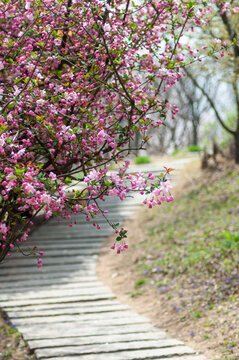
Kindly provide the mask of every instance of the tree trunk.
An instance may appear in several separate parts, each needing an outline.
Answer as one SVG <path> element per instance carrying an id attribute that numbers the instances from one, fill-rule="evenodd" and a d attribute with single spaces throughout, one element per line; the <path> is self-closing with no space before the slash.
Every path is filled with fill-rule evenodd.
<path id="1" fill-rule="evenodd" d="M 239 131 L 236 131 L 234 138 L 235 140 L 235 160 L 236 164 L 239 164 Z"/>
<path id="2" fill-rule="evenodd" d="M 196 121 L 193 121 L 193 135 L 192 144 L 194 145 L 198 145 L 198 121 L 196 124 Z"/>
<path id="3" fill-rule="evenodd" d="M 135 156 L 138 156 L 139 152 L 140 140 L 140 136 L 138 132 L 138 130 L 135 134 L 135 142 L 134 140 L 135 144 L 135 148 L 136 148 L 135 152 Z"/>
<path id="4" fill-rule="evenodd" d="M 198 130 L 199 126 L 200 116 L 198 109 L 198 104 L 196 102 L 192 102 L 191 109 L 192 107 L 192 119 L 193 133 L 192 144 L 194 145 L 198 145 Z"/>

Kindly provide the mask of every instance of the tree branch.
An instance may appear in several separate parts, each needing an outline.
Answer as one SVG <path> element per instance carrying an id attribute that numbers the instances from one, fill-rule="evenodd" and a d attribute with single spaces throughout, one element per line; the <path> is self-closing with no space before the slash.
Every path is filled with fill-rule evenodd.
<path id="1" fill-rule="evenodd" d="M 185 71 L 188 76 L 192 81 L 195 86 L 201 91 L 206 98 L 207 100 L 210 104 L 219 122 L 224 129 L 232 135 L 235 135 L 235 131 L 234 131 L 228 127 L 222 119 L 218 111 L 217 110 L 215 105 L 212 99 L 206 91 L 201 87 L 197 81 L 192 75 L 185 67 L 184 69 Z"/>
<path id="2" fill-rule="evenodd" d="M 236 44 L 237 40 L 238 40 L 238 38 L 237 34 L 235 30 L 232 26 L 230 22 L 228 17 L 227 16 L 226 12 L 222 13 L 220 13 L 220 15 L 225 26 L 229 35 L 230 39 L 234 44 L 234 45 L 233 45 L 235 57 L 239 57 L 239 45 Z M 234 38 L 236 40 L 235 44 L 234 42 Z M 221 11 L 220 5 L 219 8 Z"/>

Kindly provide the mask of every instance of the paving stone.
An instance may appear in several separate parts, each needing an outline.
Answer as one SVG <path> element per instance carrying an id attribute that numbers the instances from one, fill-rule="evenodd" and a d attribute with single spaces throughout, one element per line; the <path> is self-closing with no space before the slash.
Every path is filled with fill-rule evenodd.
<path id="1" fill-rule="evenodd" d="M 103 306 L 97 306 L 99 307 L 94 306 L 82 308 L 78 305 L 80 304 L 75 304 L 75 306 L 60 308 L 57 309 L 53 308 L 45 310 L 41 309 L 36 310 L 35 308 L 33 309 L 29 309 L 28 307 L 27 311 L 24 307 L 24 312 L 22 309 L 16 310 L 14 307 L 14 311 L 8 310 L 8 314 L 10 315 L 12 319 L 15 318 L 29 318 L 39 316 L 39 317 L 52 316 L 64 315 L 68 314 L 73 315 L 78 315 L 87 314 L 98 313 L 102 314 L 106 312 L 118 312 L 124 310 L 128 310 L 129 308 L 128 306 L 120 304 L 119 305 Z"/>
<path id="2" fill-rule="evenodd" d="M 130 334 L 117 334 L 93 336 L 71 337 L 67 338 L 38 340 L 28 341 L 28 345 L 29 345 L 31 349 L 52 348 L 66 346 L 87 345 L 107 343 L 117 343 L 133 341 L 138 341 L 145 340 L 143 341 L 152 340 L 160 340 L 160 347 L 162 347 L 182 344 L 181 342 L 173 339 L 165 338 L 167 337 L 166 333 L 157 331 L 159 332 L 134 333 Z"/>
<path id="3" fill-rule="evenodd" d="M 78 355 L 78 356 L 90 354 L 95 354 L 98 360 L 98 354 L 103 353 L 107 356 L 106 353 L 114 353 L 115 359 L 152 359 L 152 357 L 165 357 L 189 354 L 194 354 L 191 348 L 184 346 L 177 346 L 162 348 L 158 348 L 158 341 L 149 341 L 141 342 L 135 342 L 108 344 L 88 345 L 70 347 L 65 347 L 50 349 L 52 348 L 42 349 L 36 349 L 36 354 L 39 359 L 43 359 L 52 356 L 58 356 L 59 358 L 66 355 Z"/>
<path id="4" fill-rule="evenodd" d="M 80 249 L 82 248 L 77 249 L 59 248 L 53 250 L 47 249 L 43 258 L 43 260 L 54 257 L 57 258 L 72 257 L 74 258 L 78 256 L 83 257 L 84 257 L 83 260 L 87 259 L 88 256 L 93 256 L 99 253 L 100 249 L 100 248 L 94 247 L 90 249 Z M 19 253 L 13 253 L 12 258 L 11 260 L 15 259 L 19 259 L 23 255 Z M 41 247 L 41 251 L 45 250 L 45 248 Z M 92 259 L 92 257 L 89 258 Z M 30 258 L 29 256 L 28 259 Z"/>
<path id="5" fill-rule="evenodd" d="M 81 240 L 74 240 L 76 241 L 71 240 L 71 242 L 66 242 L 66 241 L 63 243 L 58 242 L 54 243 L 50 242 L 51 243 L 47 244 L 44 242 L 44 244 L 41 244 L 41 250 L 47 250 L 47 254 L 45 255 L 48 255 L 51 250 L 57 251 L 61 251 L 61 249 L 71 250 L 75 249 L 76 250 L 87 250 L 91 251 L 91 249 L 98 249 L 101 247 L 101 243 L 99 241 L 97 242 L 84 242 Z"/>
<path id="6" fill-rule="evenodd" d="M 87 241 L 88 243 L 95 242 L 103 242 L 106 237 L 108 236 L 108 231 L 106 235 L 102 230 L 98 235 L 89 233 L 87 234 L 89 235 L 72 234 L 69 231 L 66 235 L 62 236 L 59 234 L 57 232 L 49 237 L 43 234 L 41 236 L 34 233 L 31 237 L 28 243 L 34 243 L 40 240 L 42 245 L 46 244 L 59 243 L 63 243 L 65 244 L 69 242 L 71 243 L 75 242 L 79 243 L 80 241 L 84 242 Z"/>
<path id="7" fill-rule="evenodd" d="M 44 286 L 50 287 L 51 289 L 60 285 L 69 285 L 69 287 L 74 284 L 76 288 L 78 284 L 84 284 L 87 286 L 95 286 L 96 281 L 98 282 L 96 276 L 77 277 L 73 278 L 72 279 L 69 275 L 68 279 L 67 277 L 60 278 L 62 277 L 56 278 L 43 278 L 39 279 L 37 278 L 34 280 L 24 280 L 26 281 L 19 280 L 14 277 L 10 280 L 9 278 L 6 282 L 3 282 L 0 278 L 0 291 L 2 294 L 2 290 L 6 290 L 10 292 L 12 291 L 16 292 L 17 287 L 17 291 L 21 292 L 23 287 L 24 288 L 26 292 L 27 291 L 31 290 L 31 287 L 44 288 Z M 14 290 L 13 287 L 12 280 L 14 283 Z"/>
<path id="8" fill-rule="evenodd" d="M 50 277 L 52 273 L 64 273 L 66 274 L 71 272 L 75 270 L 77 273 L 80 269 L 84 270 L 93 269 L 95 268 L 95 262 L 89 263 L 80 264 L 79 262 L 74 263 L 76 264 L 72 264 L 50 265 L 46 264 L 40 269 L 38 269 L 36 265 L 36 260 L 35 263 L 31 266 L 27 266 L 17 267 L 17 274 L 29 274 L 30 271 L 32 275 L 33 274 L 35 273 L 40 275 L 42 273 L 51 274 L 49 275 Z M 4 264 L 1 268 L 1 276 L 16 274 L 16 268 L 12 266 L 11 267 Z"/>
<path id="9" fill-rule="evenodd" d="M 115 299 L 111 300 L 104 300 L 79 302 L 64 303 L 42 304 L 38 305 L 32 304 L 27 306 L 21 307 L 19 307 L 15 306 L 14 308 L 10 307 L 5 307 L 6 310 L 10 312 L 13 311 L 30 311 L 28 312 L 34 311 L 47 310 L 62 309 L 66 309 L 70 308 L 71 309 L 78 308 L 79 310 L 84 312 L 84 309 L 88 310 L 89 309 L 96 312 L 102 307 L 106 307 L 125 306 L 128 310 L 130 306 L 124 305 L 123 305 L 118 301 Z"/>
<path id="10" fill-rule="evenodd" d="M 39 238 L 44 238 L 46 241 L 54 238 L 64 240 L 68 235 L 68 238 L 72 238 L 71 237 L 80 239 L 83 238 L 88 239 L 88 235 L 90 234 L 90 235 L 89 239 L 93 238 L 97 239 L 99 235 L 102 238 L 106 236 L 111 232 L 112 232 L 112 229 L 106 228 L 102 226 L 101 225 L 101 230 L 95 230 L 95 228 L 92 229 L 86 228 L 81 229 L 81 232 L 75 229 L 71 228 L 67 229 L 67 226 L 64 225 L 65 229 L 64 231 L 59 229 L 59 231 L 55 229 L 57 229 L 58 225 L 50 227 L 45 231 L 40 231 L 34 234 L 33 241 L 34 241 Z"/>
<path id="11" fill-rule="evenodd" d="M 33 272 L 33 269 L 31 269 L 31 272 L 23 273 L 16 273 L 16 272 L 10 275 L 8 274 L 3 274 L 1 270 L 0 277 L 0 282 L 1 284 L 5 282 L 10 283 L 8 282 L 13 281 L 17 283 L 20 280 L 33 280 L 50 279 L 48 280 L 57 279 L 64 279 L 68 276 L 69 281 L 74 281 L 80 278 L 83 282 L 82 278 L 84 278 L 86 282 L 87 281 L 96 276 L 94 269 L 94 268 L 90 269 L 88 268 L 79 270 L 78 266 L 76 269 L 68 268 L 70 271 L 62 271 L 48 272 L 43 270 L 45 269 L 36 269 L 40 271 Z"/>
<path id="12" fill-rule="evenodd" d="M 114 354 L 107 353 L 101 354 L 97 354 L 97 359 L 95 357 L 95 355 L 81 355 L 80 359 L 79 358 L 78 356 L 69 356 L 57 357 L 44 358 L 44 360 L 105 360 L 137 360 L 160 360 L 164 359 L 169 360 L 205 360 L 207 359 L 203 356 L 193 355 L 184 355 L 179 357 L 177 356 L 167 356 L 167 357 L 158 355 L 161 357 L 155 356 L 145 357 L 145 355 L 144 354 L 142 358 L 138 353 L 136 355 L 134 351 L 132 355 L 131 351 L 130 353 L 125 353 L 124 351 L 123 355 L 119 353 L 112 353 Z"/>
<path id="13" fill-rule="evenodd" d="M 82 289 L 86 289 L 88 288 L 97 290 L 98 286 L 99 287 L 105 286 L 100 282 L 98 281 L 80 282 L 78 281 L 74 283 L 67 281 L 65 283 L 61 282 L 53 284 L 48 283 L 48 284 L 45 288 L 47 291 L 56 292 L 59 290 L 62 291 L 78 289 L 78 290 Z M 40 286 L 41 287 L 41 291 L 44 291 L 43 283 L 42 285 L 41 282 L 37 282 L 39 283 L 34 285 L 36 286 L 27 286 L 17 287 L 17 292 L 20 293 L 27 293 L 36 291 L 36 288 L 38 291 Z M 2 290 L 0 285 L 1 292 L 0 299 L 1 300 L 3 294 L 7 294 L 9 295 L 12 293 L 16 293 L 16 287 L 15 289 L 11 288 L 4 288 L 3 286 Z"/>
<path id="14" fill-rule="evenodd" d="M 49 226 L 44 228 L 44 230 L 40 228 L 35 235 L 35 236 L 39 236 L 43 235 L 47 238 L 51 236 L 52 235 L 56 236 L 56 235 L 62 238 L 70 232 L 74 235 L 86 236 L 86 238 L 90 231 L 91 237 L 93 234 L 96 238 L 101 232 L 108 233 L 112 232 L 112 229 L 108 226 L 110 225 L 103 224 L 105 225 L 101 225 L 101 230 L 99 230 L 92 226 L 89 230 L 89 226 L 75 225 L 71 228 L 64 225 Z M 78 227 L 79 229 L 76 228 Z"/>
<path id="15" fill-rule="evenodd" d="M 41 290 L 39 290 L 36 294 L 36 291 L 26 291 L 22 293 L 18 293 L 13 295 L 11 294 L 1 294 L 0 297 L 0 303 L 1 305 L 1 301 L 22 300 L 29 300 L 33 299 L 34 300 L 54 298 L 61 298 L 64 302 L 64 298 L 66 298 L 70 296 L 89 295 L 93 294 L 95 295 L 103 293 L 107 293 L 109 296 L 113 296 L 113 295 L 109 288 L 102 286 L 99 281 L 99 286 L 91 287 L 84 287 L 84 286 L 73 289 L 66 288 L 59 286 L 57 290 L 55 289 L 50 289 L 50 287 L 47 291 Z"/>
<path id="16" fill-rule="evenodd" d="M 71 337 L 103 335 L 120 334 L 140 333 L 153 332 L 157 330 L 150 323 L 146 324 L 130 324 L 118 326 L 118 325 L 113 326 L 112 324 L 108 325 L 102 324 L 98 321 L 96 325 L 90 325 L 86 323 L 76 324 L 78 323 L 61 323 L 56 326 L 53 324 L 49 324 L 47 327 L 47 333 L 45 327 L 40 327 L 37 325 L 28 325 L 30 326 L 22 325 L 18 326 L 18 330 L 23 333 L 26 340 L 49 339 Z"/>
<path id="17" fill-rule="evenodd" d="M 35 300 L 35 299 L 12 300 L 0 301 L 0 305 L 2 308 L 7 307 L 24 306 L 28 306 L 32 304 L 40 305 L 42 304 L 46 304 L 67 303 L 76 302 L 91 301 L 106 300 L 115 298 L 115 296 L 111 296 L 106 290 L 106 292 L 97 294 L 91 294 L 70 296 L 66 296 L 63 298 L 43 298 Z"/>
<path id="18" fill-rule="evenodd" d="M 49 324 L 70 323 L 70 324 L 77 323 L 80 327 L 85 321 L 89 325 L 95 326 L 100 322 L 100 326 L 115 325 L 119 325 L 136 324 L 141 324 L 150 321 L 140 316 L 130 315 L 130 313 L 127 317 L 124 313 L 119 317 L 117 312 L 112 312 L 110 316 L 106 316 L 110 313 L 99 314 L 101 316 L 97 316 L 98 314 L 65 315 L 53 316 L 40 317 L 24 318 L 13 318 L 12 321 L 16 326 L 21 325 L 30 325 L 33 323 L 34 325 L 43 324 Z"/>
<path id="19" fill-rule="evenodd" d="M 43 260 L 44 266 L 52 266 L 62 264 L 60 265 L 73 264 L 81 264 L 85 266 L 89 263 L 90 264 L 95 264 L 96 260 L 96 255 L 87 256 L 87 255 L 66 256 L 59 253 L 59 257 L 44 257 Z M 8 263 L 8 269 L 12 268 L 27 267 L 27 268 L 31 267 L 35 265 L 36 267 L 36 258 L 34 257 L 20 257 L 18 258 L 12 259 L 12 261 Z"/>
<path id="20" fill-rule="evenodd" d="M 123 208 L 117 201 L 113 203 L 109 203 L 107 199 L 106 204 L 102 204 L 101 208 L 105 210 L 109 210 L 110 208 L 110 214 L 109 212 L 108 217 L 113 218 L 118 218 L 118 214 L 120 216 L 128 216 L 130 215 L 139 209 L 140 204 L 134 203 L 135 202 L 129 203 L 124 203 L 124 204 Z M 61 225 L 68 225 L 72 222 L 76 221 L 78 226 L 78 224 L 86 225 L 86 221 L 83 219 L 79 217 L 72 217 L 71 221 L 68 220 L 66 221 L 61 220 Z M 56 218 L 51 220 L 45 225 L 49 226 L 53 226 L 59 224 L 59 220 L 60 219 Z M 104 219 L 103 217 L 96 219 L 97 223 L 100 219 Z"/>

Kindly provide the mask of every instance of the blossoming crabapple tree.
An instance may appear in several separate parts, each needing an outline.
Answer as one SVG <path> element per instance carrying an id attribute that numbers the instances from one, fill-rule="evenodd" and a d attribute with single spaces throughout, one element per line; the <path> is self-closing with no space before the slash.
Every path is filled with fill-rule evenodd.
<path id="1" fill-rule="evenodd" d="M 127 174 L 128 160 L 114 173 L 109 172 L 110 163 L 122 161 L 132 148 L 134 136 L 138 131 L 143 139 L 140 148 L 149 140 L 147 133 L 149 127 L 158 128 L 165 118 L 167 111 L 175 115 L 178 110 L 165 97 L 166 88 L 171 87 L 180 79 L 185 62 L 187 45 L 181 40 L 185 32 L 200 24 L 209 8 L 206 1 L 170 0 L 157 1 L 147 0 L 136 1 L 106 0 L 0 0 L 0 141 L 0 262 L 9 254 L 12 247 L 20 247 L 27 239 L 34 218 L 43 208 L 47 219 L 54 215 L 59 215 L 70 220 L 72 215 L 83 213 L 88 221 L 100 214 L 105 215 L 98 202 L 108 196 L 118 197 L 122 200 L 131 192 L 140 191 L 149 207 L 173 200 L 168 179 L 169 168 L 157 179 L 151 174 Z M 80 180 L 84 181 L 85 187 L 69 196 L 65 187 Z M 127 231 L 116 229 L 118 241 L 123 240 Z M 40 266 L 42 253 L 35 252 Z M 199 57 L 190 48 L 192 59 Z M 128 247 L 122 243 L 122 249 Z"/>

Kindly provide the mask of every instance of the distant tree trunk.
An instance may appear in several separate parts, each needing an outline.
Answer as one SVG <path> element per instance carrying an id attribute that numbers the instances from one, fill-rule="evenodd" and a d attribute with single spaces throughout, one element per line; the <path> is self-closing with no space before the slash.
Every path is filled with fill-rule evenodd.
<path id="1" fill-rule="evenodd" d="M 235 80 L 232 85 L 233 86 L 234 94 L 236 99 L 237 113 L 237 126 L 236 130 L 230 128 L 224 121 L 221 115 L 217 109 L 216 107 L 216 103 L 212 97 L 207 93 L 203 87 L 199 85 L 198 81 L 193 77 L 191 73 L 186 70 L 185 71 L 192 81 L 195 86 L 199 89 L 200 89 L 202 93 L 205 97 L 211 106 L 215 114 L 217 119 L 223 128 L 234 137 L 235 150 L 234 155 L 235 153 L 235 161 L 238 165 L 239 163 L 239 94 L 236 81 L 237 79 L 237 73 L 236 75 Z"/>
<path id="2" fill-rule="evenodd" d="M 135 156 L 138 156 L 139 152 L 140 138 L 139 134 L 137 131 L 135 134 L 135 148 L 136 148 L 135 152 Z"/>
<path id="3" fill-rule="evenodd" d="M 236 131 L 234 136 L 235 144 L 235 161 L 238 165 L 239 163 L 239 129 L 236 130 L 238 131 Z M 238 120 L 238 125 L 239 123 L 239 118 Z"/>
<path id="4" fill-rule="evenodd" d="M 194 118 L 192 122 L 193 126 L 193 133 L 192 144 L 194 145 L 198 145 L 198 131 L 199 121 L 196 117 L 195 120 Z"/>
<path id="5" fill-rule="evenodd" d="M 198 145 L 198 131 L 200 119 L 200 115 L 198 109 L 198 104 L 196 102 L 192 101 L 191 105 L 192 111 L 192 119 L 193 133 L 193 137 L 191 141 L 192 144 L 194 145 Z"/>

